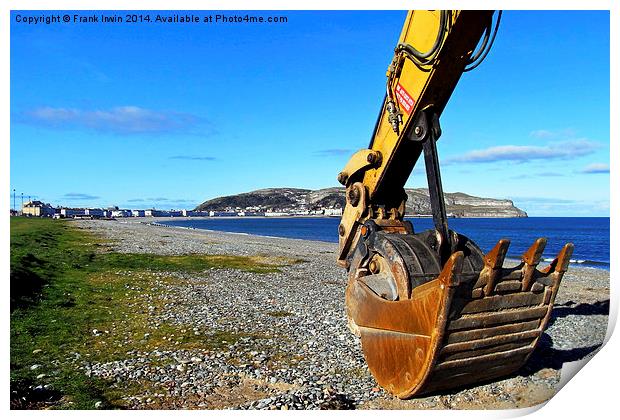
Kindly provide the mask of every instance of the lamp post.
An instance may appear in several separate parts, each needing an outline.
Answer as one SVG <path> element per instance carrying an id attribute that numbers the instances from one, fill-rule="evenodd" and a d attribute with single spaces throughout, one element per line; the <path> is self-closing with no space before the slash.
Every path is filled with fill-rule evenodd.
<path id="1" fill-rule="evenodd" d="M 21 196 L 21 207 L 20 214 L 24 215 L 23 214 L 23 195 L 24 195 L 22 191 Z"/>
<path id="2" fill-rule="evenodd" d="M 13 189 L 13 211 L 16 212 L 15 195 L 15 191 L 17 190 Z"/>

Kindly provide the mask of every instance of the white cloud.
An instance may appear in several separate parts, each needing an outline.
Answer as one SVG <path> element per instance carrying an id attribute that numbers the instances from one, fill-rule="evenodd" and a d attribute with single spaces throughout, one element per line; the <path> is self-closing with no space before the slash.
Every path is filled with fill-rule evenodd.
<path id="1" fill-rule="evenodd" d="M 79 193 L 71 192 L 73 193 L 68 193 L 64 194 L 63 198 L 75 200 L 90 200 L 99 199 L 100 197 L 85 193 Z"/>
<path id="2" fill-rule="evenodd" d="M 485 149 L 471 151 L 459 156 L 449 157 L 444 159 L 443 163 L 463 162 L 478 163 L 484 163 L 502 161 L 525 162 L 536 160 L 567 159 L 587 155 L 593 152 L 600 146 L 598 143 L 585 139 L 577 139 L 558 142 L 552 142 L 542 146 L 520 145 L 508 145 L 496 146 Z"/>
<path id="3" fill-rule="evenodd" d="M 176 131 L 184 131 L 198 123 L 198 118 L 190 114 L 174 112 L 152 110 L 135 106 L 121 106 L 103 110 L 84 110 L 73 108 L 41 107 L 19 114 L 19 122 L 28 124 L 45 126 L 50 128 L 65 129 L 89 129 L 102 132 L 111 132 L 119 134 L 133 134 L 158 133 Z"/>
<path id="4" fill-rule="evenodd" d="M 582 173 L 591 174 L 595 174 L 608 173 L 610 172 L 610 168 L 608 164 L 602 163 L 592 163 L 581 170 Z"/>

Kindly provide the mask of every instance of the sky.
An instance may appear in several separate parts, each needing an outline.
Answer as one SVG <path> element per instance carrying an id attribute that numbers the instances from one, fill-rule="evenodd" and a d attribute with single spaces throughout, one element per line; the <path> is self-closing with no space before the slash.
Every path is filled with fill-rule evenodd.
<path id="1" fill-rule="evenodd" d="M 190 24 L 153 22 L 157 12 L 149 12 L 151 23 L 25 23 L 23 18 L 62 15 L 67 12 L 11 12 L 10 88 L 11 96 L 10 183 L 20 206 L 20 194 L 56 205 L 87 207 L 191 208 L 210 198 L 270 187 L 324 188 L 338 185 L 335 178 L 353 152 L 368 145 L 385 88 L 385 72 L 405 18 L 406 11 L 248 12 L 254 16 L 284 16 L 287 23 L 208 23 Z M 444 191 L 511 200 L 531 216 L 609 216 L 609 77 L 609 11 L 505 11 L 492 52 L 480 67 L 463 75 L 441 118 L 443 134 L 438 143 Z M 421 159 L 406 187 L 427 186 Z M 221 12 L 192 12 L 201 18 Z M 158 12 L 166 17 L 181 12 Z M 103 12 L 108 17 L 125 13 Z"/>

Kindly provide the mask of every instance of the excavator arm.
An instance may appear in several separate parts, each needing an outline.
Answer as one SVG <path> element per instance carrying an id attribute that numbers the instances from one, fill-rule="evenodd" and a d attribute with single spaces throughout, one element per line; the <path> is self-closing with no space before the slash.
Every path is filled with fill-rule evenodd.
<path id="1" fill-rule="evenodd" d="M 493 11 L 410 11 L 407 17 L 392 61 L 387 72 L 386 94 L 369 148 L 356 153 L 337 178 L 348 188 L 348 198 L 341 222 L 339 261 L 344 265 L 355 239 L 360 222 L 381 213 L 392 220 L 402 219 L 402 201 L 406 198 L 403 188 L 422 152 L 425 141 L 432 135 L 434 140 L 438 139 L 438 119 L 479 41 L 491 22 Z M 360 208 L 360 200 L 355 199 L 357 195 L 364 196 L 364 208 Z M 422 59 L 416 58 L 415 52 L 419 56 L 429 55 Z M 428 128 L 433 128 L 435 132 L 428 132 Z"/>
<path id="2" fill-rule="evenodd" d="M 486 255 L 472 240 L 449 229 L 444 201 L 436 143 L 441 134 L 440 116 L 463 72 L 478 66 L 488 53 L 498 29 L 501 11 L 494 20 L 492 11 L 410 11 L 407 17 L 387 73 L 386 92 L 369 147 L 354 154 L 338 176 L 338 181 L 346 186 L 346 204 L 338 231 L 339 245 L 338 262 L 349 271 L 346 302 L 350 326 L 361 339 L 363 351 L 371 372 L 384 388 L 402 398 L 449 387 L 460 386 L 509 374 L 526 362 L 546 326 L 560 281 L 568 266 L 574 245 L 567 244 L 550 266 L 542 270 L 536 269 L 547 240 L 541 238 L 524 254 L 520 265 L 510 268 L 502 267 L 510 241 L 503 239 Z M 432 230 L 416 233 L 412 224 L 404 219 L 406 198 L 404 186 L 420 156 L 424 158 L 434 225 Z"/>

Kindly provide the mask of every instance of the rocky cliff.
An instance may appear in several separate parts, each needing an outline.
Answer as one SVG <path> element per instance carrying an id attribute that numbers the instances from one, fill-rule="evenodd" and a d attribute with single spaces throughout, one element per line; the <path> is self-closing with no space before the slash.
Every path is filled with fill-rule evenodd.
<path id="1" fill-rule="evenodd" d="M 344 187 L 335 187 L 317 190 L 289 188 L 275 188 L 263 189 L 241 194 L 215 198 L 202 203 L 195 209 L 202 211 L 234 211 L 247 210 L 259 212 L 271 211 L 276 212 L 297 212 L 318 210 L 328 208 L 341 208 L 345 206 Z M 462 193 L 445 193 L 445 201 L 448 214 L 457 217 L 528 217 L 525 212 L 514 206 L 513 202 L 509 200 L 476 197 Z M 407 215 L 411 216 L 420 215 L 430 215 L 431 211 L 428 190 L 423 188 L 406 189 L 408 197 L 407 204 Z"/>

